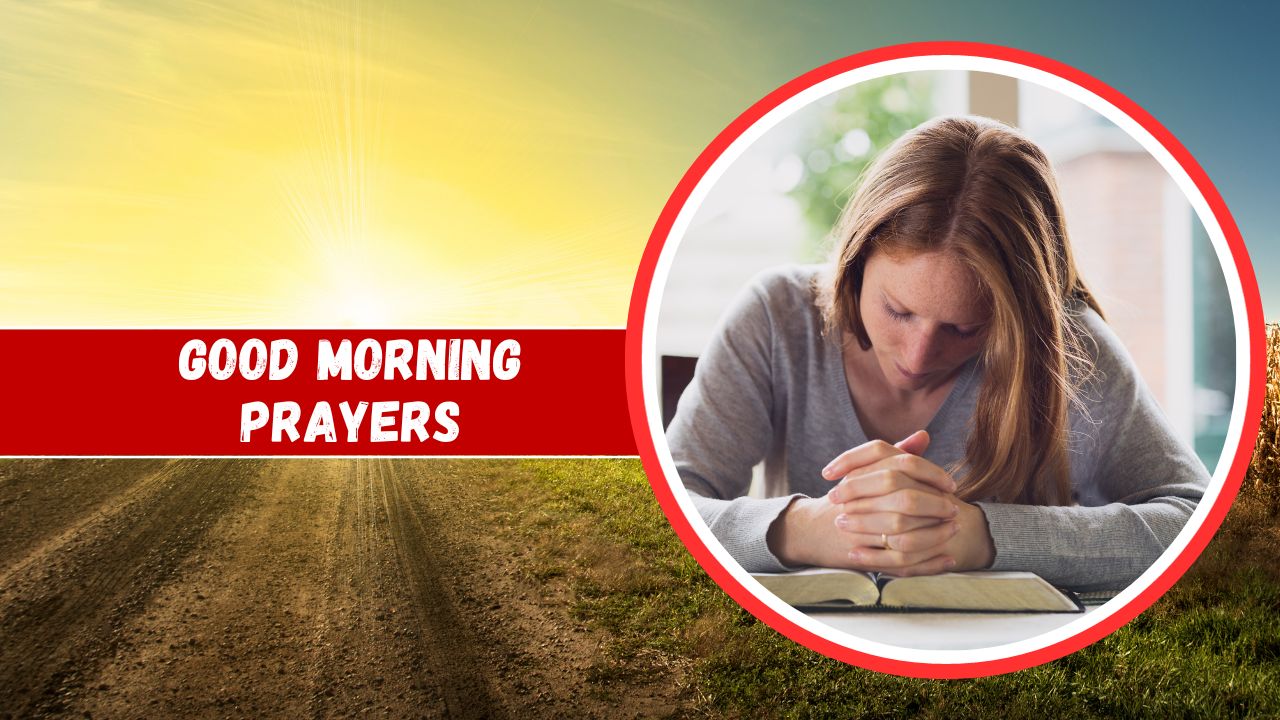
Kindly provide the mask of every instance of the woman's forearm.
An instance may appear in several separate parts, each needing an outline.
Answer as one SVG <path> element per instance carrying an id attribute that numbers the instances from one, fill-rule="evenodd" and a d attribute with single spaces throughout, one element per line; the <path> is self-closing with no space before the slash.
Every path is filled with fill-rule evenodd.
<path id="1" fill-rule="evenodd" d="M 767 539 L 768 532 L 793 499 L 807 499 L 797 495 L 762 499 L 746 497 L 727 499 L 712 498 L 691 491 L 690 496 L 701 518 L 708 526 L 721 546 L 748 572 L 782 572 L 793 568 L 776 556 L 769 546 Z"/>
<path id="2" fill-rule="evenodd" d="M 1134 505 L 1118 503 L 1092 507 L 1048 507 L 985 503 L 979 503 L 987 519 L 995 549 L 992 570 L 1033 571 L 1053 584 L 1080 590 L 1116 590 L 1127 586 L 1146 570 L 1168 547 L 1194 511 L 1196 503 L 1192 498 L 1165 497 Z"/>

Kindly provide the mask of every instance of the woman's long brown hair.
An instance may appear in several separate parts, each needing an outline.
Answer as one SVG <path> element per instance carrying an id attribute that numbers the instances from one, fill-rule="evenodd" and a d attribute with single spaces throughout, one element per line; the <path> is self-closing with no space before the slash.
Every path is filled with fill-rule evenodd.
<path id="1" fill-rule="evenodd" d="M 990 301 L 993 312 L 980 360 L 984 373 L 962 465 L 953 469 L 961 488 L 958 494 L 966 500 L 989 499 L 1009 503 L 1063 505 L 1071 502 L 1068 449 L 1068 408 L 1077 399 L 1076 386 L 1091 371 L 1079 319 L 1081 304 L 1102 311 L 1080 277 L 1072 257 L 1056 181 L 1049 161 L 1037 146 L 1014 129 L 991 119 L 967 116 L 941 118 L 924 123 L 897 140 L 870 167 L 837 224 L 834 275 L 822 293 L 829 331 L 852 333 L 864 350 L 872 347 L 860 314 L 859 298 L 866 261 L 873 252 L 952 252 L 971 268 Z"/>

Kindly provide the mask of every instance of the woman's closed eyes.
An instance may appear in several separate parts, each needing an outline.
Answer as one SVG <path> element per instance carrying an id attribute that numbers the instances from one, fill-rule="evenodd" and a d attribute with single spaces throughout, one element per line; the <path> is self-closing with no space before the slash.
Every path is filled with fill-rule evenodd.
<path id="1" fill-rule="evenodd" d="M 906 322 L 910 320 L 914 314 L 908 311 L 898 311 L 886 302 L 883 307 L 887 315 L 892 319 L 899 322 Z M 974 337 L 982 330 L 982 326 L 976 326 L 970 329 L 963 329 L 954 325 L 945 325 L 949 330 L 958 337 L 962 339 L 966 339 Z"/>

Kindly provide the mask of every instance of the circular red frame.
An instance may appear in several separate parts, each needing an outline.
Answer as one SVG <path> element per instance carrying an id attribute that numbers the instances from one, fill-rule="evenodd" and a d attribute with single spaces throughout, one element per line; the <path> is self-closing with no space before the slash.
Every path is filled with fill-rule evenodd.
<path id="1" fill-rule="evenodd" d="M 996 45 L 964 42 L 924 42 L 891 46 L 855 54 L 809 71 L 776 89 L 739 116 L 705 148 L 679 182 L 660 215 L 643 253 L 630 303 L 625 346 L 625 371 L 630 417 L 637 446 L 656 498 L 681 540 L 716 583 L 748 612 L 789 638 L 813 650 L 846 663 L 886 673 L 923 678 L 948 679 L 977 677 L 1016 671 L 1057 659 L 1105 637 L 1146 609 L 1189 569 L 1221 524 L 1240 487 L 1250 461 L 1260 419 L 1265 373 L 1265 331 L 1259 291 L 1243 239 L 1223 200 L 1201 167 L 1166 128 L 1124 95 L 1095 78 L 1062 63 L 1032 53 Z M 642 372 L 642 337 L 646 307 L 658 258 L 676 219 L 693 190 L 720 155 L 750 127 L 783 102 L 819 83 L 850 70 L 890 60 L 935 55 L 967 56 L 1008 61 L 1050 73 L 1074 83 L 1107 100 L 1145 128 L 1175 158 L 1206 199 L 1225 236 L 1240 279 L 1244 297 L 1250 343 L 1249 390 L 1242 433 L 1224 488 L 1202 526 L 1168 569 L 1126 605 L 1092 627 L 1049 646 L 1005 658 L 967 663 L 930 663 L 885 658 L 848 648 L 815 634 L 778 613 L 740 584 L 703 543 L 678 505 L 658 459 L 645 408 Z"/>

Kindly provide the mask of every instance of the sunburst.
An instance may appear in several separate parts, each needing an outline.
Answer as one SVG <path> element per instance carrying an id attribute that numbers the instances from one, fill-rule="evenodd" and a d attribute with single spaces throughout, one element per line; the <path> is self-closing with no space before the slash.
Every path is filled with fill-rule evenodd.
<path id="1" fill-rule="evenodd" d="M 26 3 L 0 0 L 0 158 L 0 285 L 0 326 L 179 326 L 368 327 L 618 325 L 623 321 L 635 264 L 654 211 L 651 201 L 603 191 L 607 176 L 584 172 L 678 151 L 679 146 L 583 110 L 588 100 L 558 92 L 552 78 L 512 75 L 533 45 L 502 58 L 502 47 L 467 46 L 432 9 L 355 0 L 190 3 L 174 8 L 83 2 Z M 523 43 L 514 15 L 494 26 Z"/>

